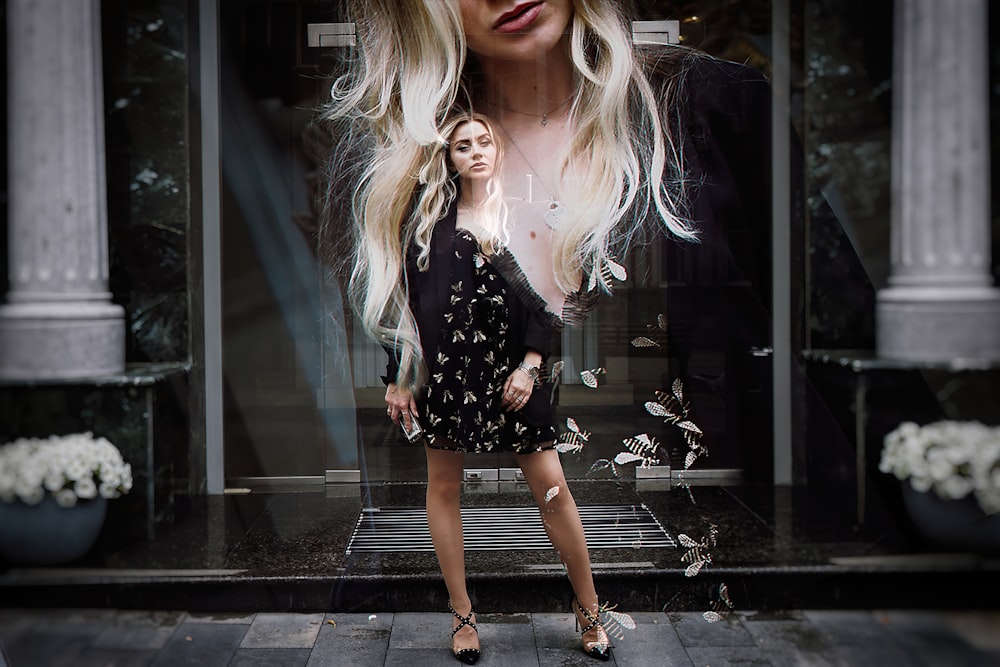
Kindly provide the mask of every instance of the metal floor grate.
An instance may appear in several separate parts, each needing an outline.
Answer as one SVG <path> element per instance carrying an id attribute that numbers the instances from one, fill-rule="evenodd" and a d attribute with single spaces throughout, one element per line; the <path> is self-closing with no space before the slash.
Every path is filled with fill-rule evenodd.
<path id="1" fill-rule="evenodd" d="M 543 550 L 552 548 L 542 524 L 537 506 L 522 507 L 493 507 L 463 508 L 461 511 L 466 551 L 527 550 Z M 589 549 L 636 548 L 676 548 L 677 544 L 644 505 L 612 505 L 580 506 L 579 510 Z M 346 552 L 433 551 L 425 510 L 421 508 L 373 508 L 362 510 Z"/>

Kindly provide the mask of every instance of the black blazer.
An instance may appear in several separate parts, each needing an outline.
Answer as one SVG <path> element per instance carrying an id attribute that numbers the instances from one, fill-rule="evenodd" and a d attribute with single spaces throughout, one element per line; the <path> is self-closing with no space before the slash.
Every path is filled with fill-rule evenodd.
<path id="1" fill-rule="evenodd" d="M 443 218 L 436 223 L 432 231 L 428 269 L 419 271 L 416 264 L 417 250 L 413 244 L 408 248 L 405 266 L 410 308 L 417 323 L 423 355 L 429 374 L 434 372 L 434 357 L 437 347 L 439 334 L 445 327 L 444 316 L 449 300 L 457 221 L 457 206 L 453 203 Z M 495 261 L 494 265 L 508 283 L 508 306 L 510 311 L 509 338 L 511 342 L 509 364 L 512 369 L 522 362 L 526 351 L 530 349 L 538 351 L 545 360 L 549 357 L 558 318 L 545 310 L 543 300 L 534 292 L 507 252 L 501 261 Z M 537 426 L 552 424 L 549 384 L 544 383 L 535 388 L 523 410 L 524 417 L 531 423 Z M 394 382 L 399 369 L 397 351 L 386 347 L 389 356 L 386 373 L 382 379 L 385 383 Z"/>
<path id="2" fill-rule="evenodd" d="M 688 107 L 682 130 L 690 179 L 695 183 L 689 214 L 702 233 L 702 245 L 685 248 L 695 255 L 719 249 L 728 260 L 729 281 L 747 281 L 764 313 L 770 312 L 771 215 L 771 86 L 760 72 L 748 66 L 703 57 L 695 59 L 686 74 L 684 86 Z"/>

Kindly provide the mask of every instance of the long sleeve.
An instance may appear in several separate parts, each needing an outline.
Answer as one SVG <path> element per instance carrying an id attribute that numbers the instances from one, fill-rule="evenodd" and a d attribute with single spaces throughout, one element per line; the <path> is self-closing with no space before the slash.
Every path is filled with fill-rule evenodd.
<path id="1" fill-rule="evenodd" d="M 388 346 L 382 346 L 388 356 L 386 371 L 385 375 L 381 377 L 384 384 L 387 385 L 395 382 L 398 375 L 399 367 L 399 361 L 397 352 L 392 348 Z"/>
<path id="2" fill-rule="evenodd" d="M 543 359 L 547 359 L 551 351 L 552 341 L 554 330 L 551 323 L 551 317 L 540 311 L 533 310 L 528 313 L 525 330 L 524 343 L 525 347 L 536 350 L 542 355 Z"/>

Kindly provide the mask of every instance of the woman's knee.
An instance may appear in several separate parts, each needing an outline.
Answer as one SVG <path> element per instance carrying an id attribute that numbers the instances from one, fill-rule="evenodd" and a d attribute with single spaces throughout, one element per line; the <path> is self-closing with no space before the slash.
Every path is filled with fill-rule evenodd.
<path id="1" fill-rule="evenodd" d="M 427 463 L 428 494 L 446 498 L 460 495 L 463 473 L 463 458 L 461 454 L 449 451 L 429 448 L 426 449 Z"/>
<path id="2" fill-rule="evenodd" d="M 461 494 L 461 480 L 453 478 L 449 476 L 429 476 L 427 490 L 428 495 L 438 499 L 447 500 L 458 499 Z"/>
<path id="3" fill-rule="evenodd" d="M 539 508 L 543 511 L 556 511 L 566 506 L 573 501 L 567 485 L 563 478 L 547 480 L 538 488 L 543 489 L 539 494 L 538 502 Z"/>

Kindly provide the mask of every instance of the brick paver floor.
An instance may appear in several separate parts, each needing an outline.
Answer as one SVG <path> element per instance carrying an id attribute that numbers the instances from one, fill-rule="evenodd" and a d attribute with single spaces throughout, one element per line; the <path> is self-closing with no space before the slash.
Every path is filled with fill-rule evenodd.
<path id="1" fill-rule="evenodd" d="M 207 614 L 184 611 L 62 610 L 0 610 L 0 667 L 99 667 L 201 665 L 210 667 L 264 665 L 284 666 L 413 667 L 457 664 L 448 651 L 449 615 L 442 613 L 323 614 L 311 613 Z M 797 611 L 789 612 L 740 612 L 710 624 L 697 613 L 634 613 L 637 627 L 615 643 L 611 665 L 634 667 L 755 665 L 792 666 L 875 665 L 879 667 L 924 666 L 1000 666 L 1000 612 L 866 611 Z M 482 666 L 540 667 L 600 664 L 580 653 L 570 613 L 481 614 Z"/>

